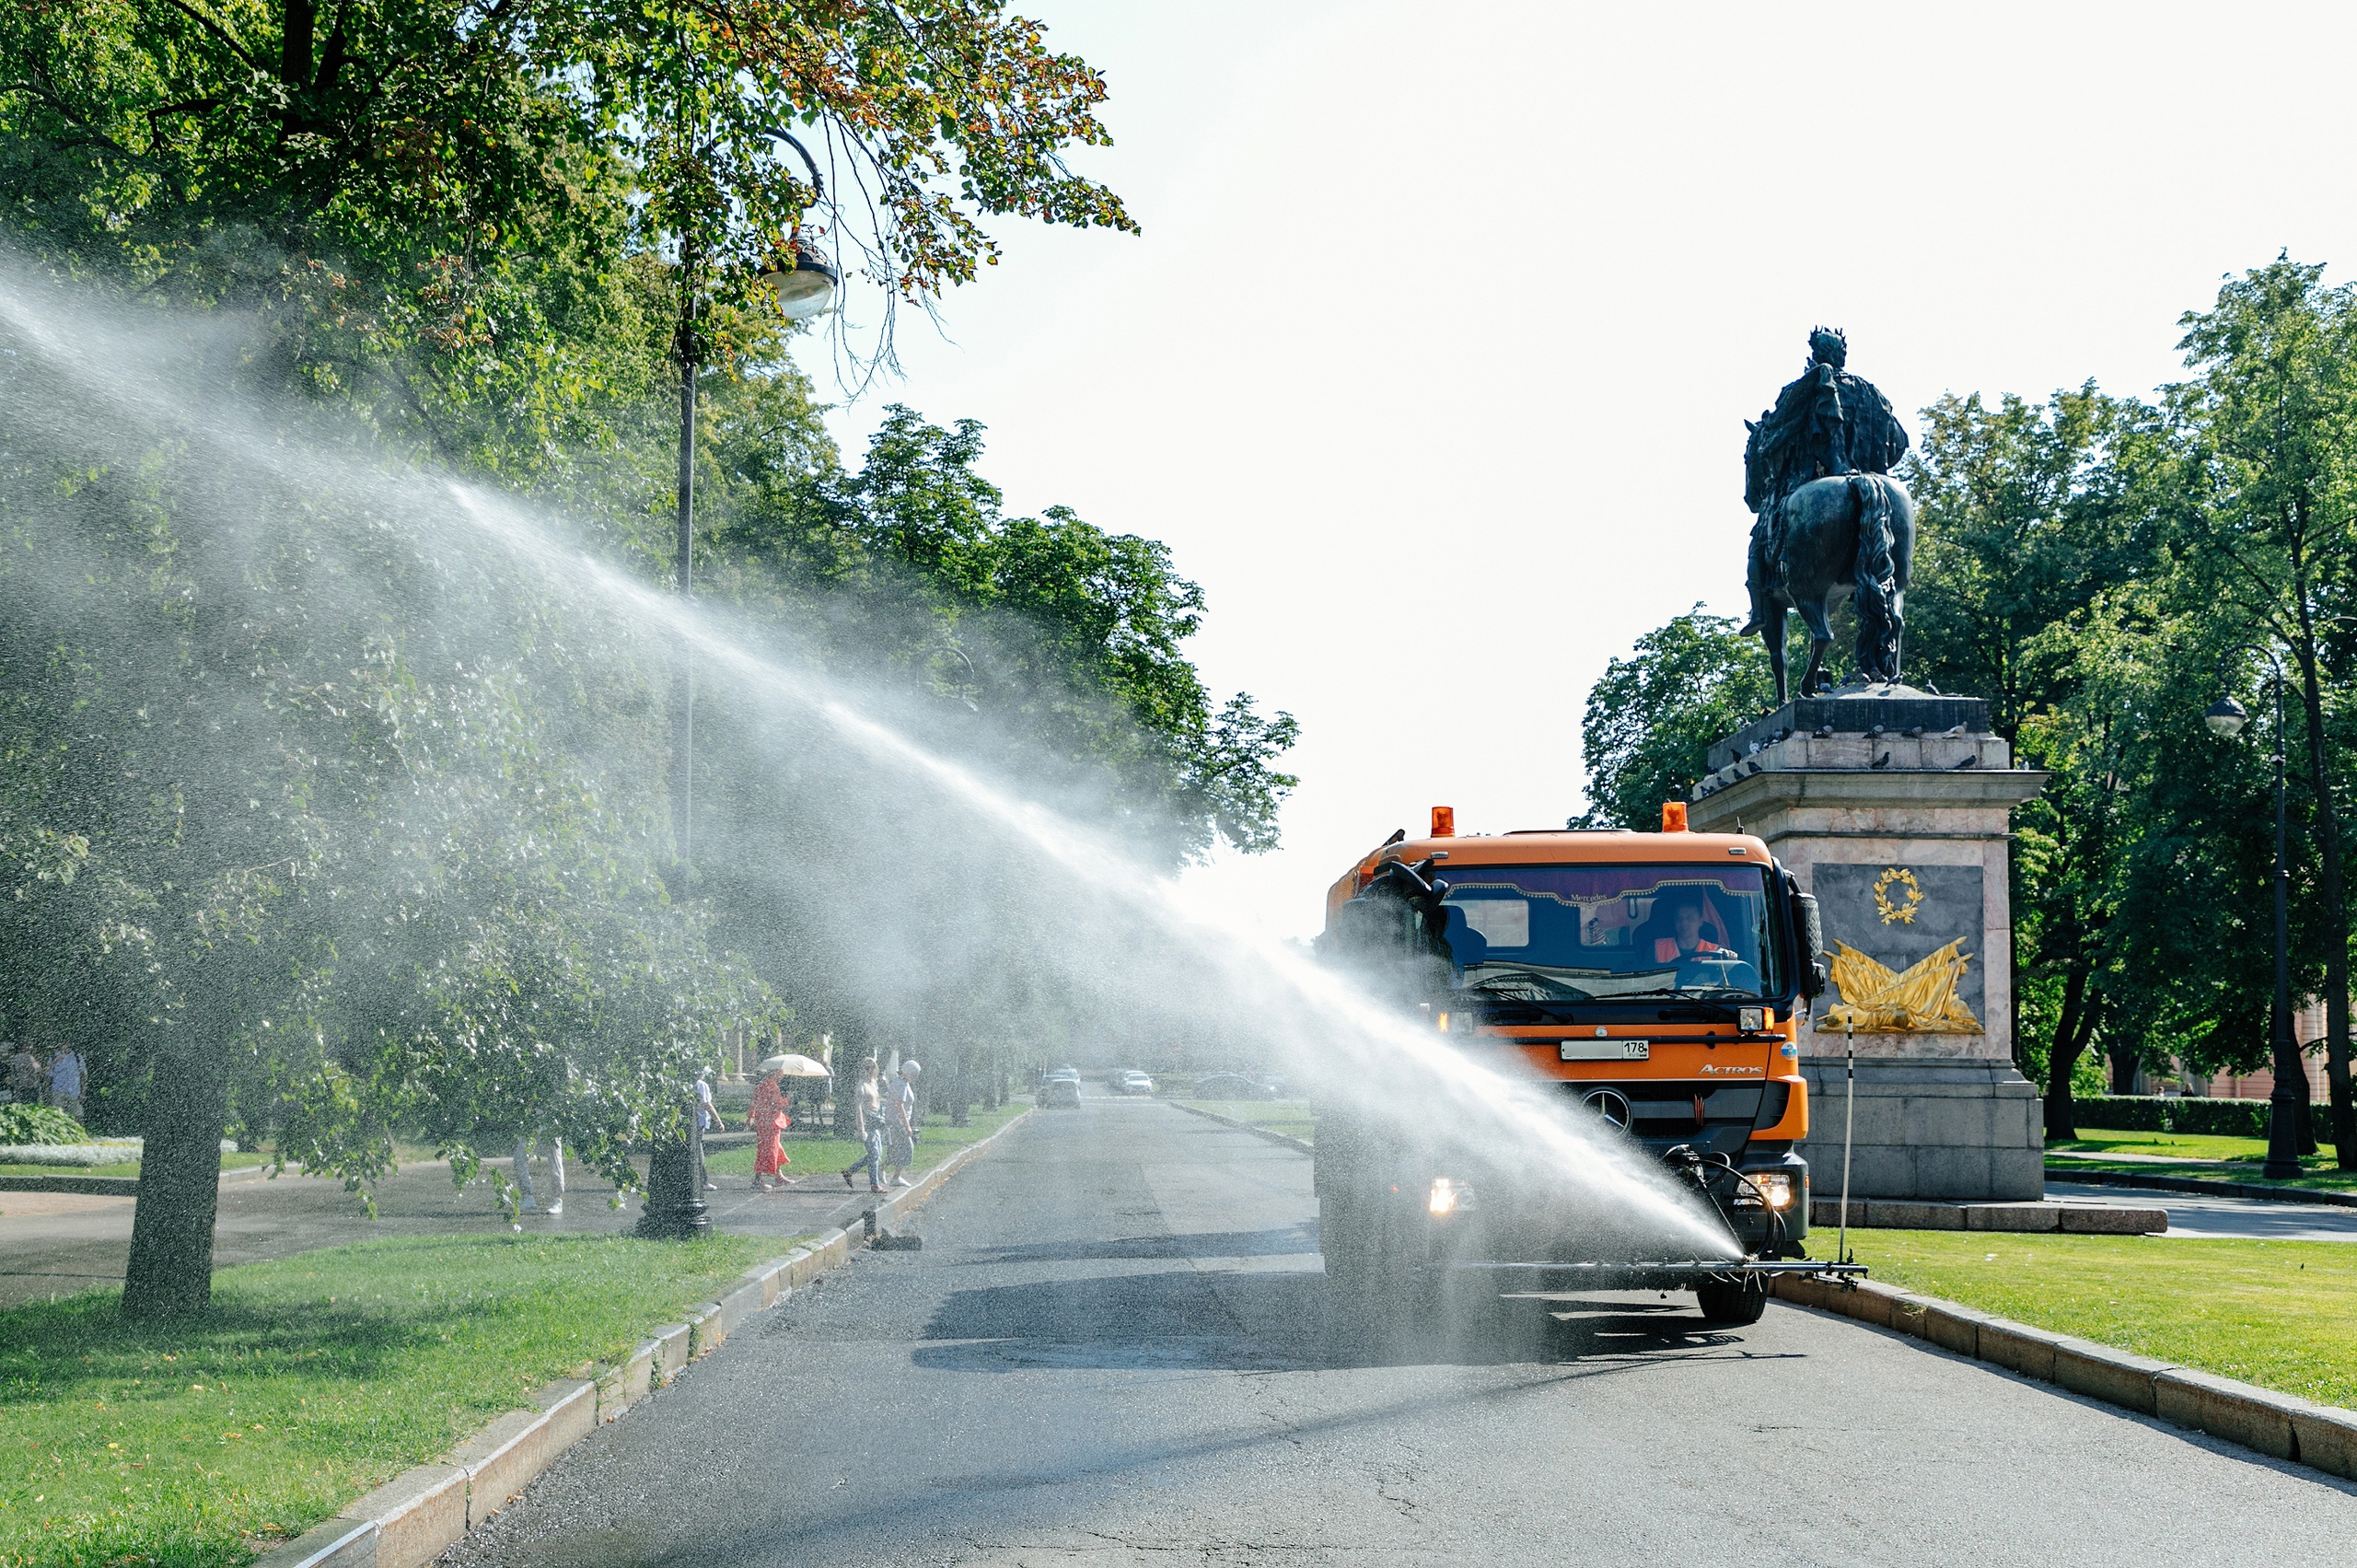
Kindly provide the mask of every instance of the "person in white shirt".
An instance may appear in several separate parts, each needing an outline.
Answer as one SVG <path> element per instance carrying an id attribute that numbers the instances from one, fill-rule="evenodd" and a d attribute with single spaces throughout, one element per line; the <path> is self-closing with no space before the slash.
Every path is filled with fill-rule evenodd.
<path id="1" fill-rule="evenodd" d="M 54 1058 L 48 1067 L 49 1101 L 52 1106 L 80 1121 L 84 1118 L 85 1061 L 76 1051 L 68 1046 Z"/>
<path id="2" fill-rule="evenodd" d="M 888 1183 L 905 1187 L 914 1185 L 905 1172 L 914 1158 L 917 1121 L 915 1082 L 922 1070 L 919 1062 L 909 1058 L 900 1063 L 898 1076 L 889 1092 L 886 1127 L 888 1148 Z"/>
<path id="3" fill-rule="evenodd" d="M 869 1177 L 869 1191 L 877 1194 L 886 1191 L 883 1181 L 886 1122 L 877 1082 L 878 1063 L 875 1057 L 864 1059 L 853 1098 L 854 1132 L 863 1148 L 863 1156 L 842 1172 L 847 1187 L 856 1190 L 853 1177 L 865 1168 Z"/>

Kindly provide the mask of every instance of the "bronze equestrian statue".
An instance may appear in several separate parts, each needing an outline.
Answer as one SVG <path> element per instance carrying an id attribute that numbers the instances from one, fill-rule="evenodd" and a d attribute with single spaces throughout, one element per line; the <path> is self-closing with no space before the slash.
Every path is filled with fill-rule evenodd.
<path id="1" fill-rule="evenodd" d="M 1747 422 L 1746 504 L 1755 514 L 1747 571 L 1752 615 L 1742 634 L 1763 633 L 1781 705 L 1787 700 L 1786 616 L 1797 610 L 1811 635 L 1811 652 L 1799 695 L 1811 696 L 1830 680 L 1822 666 L 1832 639 L 1829 612 L 1840 595 L 1855 595 L 1858 678 L 1864 682 L 1895 682 L 1899 679 L 1904 594 L 1909 585 L 1915 532 L 1914 503 L 1888 470 L 1906 454 L 1910 441 L 1887 399 L 1871 383 L 1846 371 L 1846 340 L 1841 331 L 1819 327 L 1810 336 L 1811 362 L 1801 377 L 1784 387 L 1759 422 Z"/>

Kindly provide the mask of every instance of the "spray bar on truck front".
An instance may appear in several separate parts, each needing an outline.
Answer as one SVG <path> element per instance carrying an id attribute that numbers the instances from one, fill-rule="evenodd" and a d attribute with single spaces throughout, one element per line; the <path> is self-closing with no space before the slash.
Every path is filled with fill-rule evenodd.
<path id="1" fill-rule="evenodd" d="M 1480 1272 L 1537 1276 L 1540 1287 L 1649 1290 L 1691 1289 L 1702 1282 L 1732 1283 L 1749 1278 L 1791 1275 L 1842 1282 L 1866 1277 L 1865 1264 L 1802 1260 L 1784 1260 L 1616 1261 L 1514 1261 L 1481 1260 L 1452 1260 L 1442 1266 L 1451 1272 Z"/>

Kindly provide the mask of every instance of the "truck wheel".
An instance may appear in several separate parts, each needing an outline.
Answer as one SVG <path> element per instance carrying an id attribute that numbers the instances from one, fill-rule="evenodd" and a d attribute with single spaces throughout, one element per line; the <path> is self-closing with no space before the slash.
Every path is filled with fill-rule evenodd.
<path id="1" fill-rule="evenodd" d="M 1351 1206 L 1340 1193 L 1330 1189 L 1319 1194 L 1318 1238 L 1330 1288 L 1347 1294 L 1357 1290 L 1364 1261 L 1364 1245 L 1353 1223 Z"/>
<path id="2" fill-rule="evenodd" d="M 1703 1318 L 1709 1322 L 1732 1326 L 1754 1325 L 1762 1318 L 1768 1297 L 1764 1278 L 1744 1277 L 1733 1282 L 1712 1281 L 1697 1288 L 1698 1302 Z"/>

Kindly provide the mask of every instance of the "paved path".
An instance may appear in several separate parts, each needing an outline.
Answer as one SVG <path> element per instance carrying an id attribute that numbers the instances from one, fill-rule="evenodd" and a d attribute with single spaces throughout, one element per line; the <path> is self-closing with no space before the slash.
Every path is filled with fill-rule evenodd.
<path id="1" fill-rule="evenodd" d="M 2075 1184 L 2049 1178 L 2045 1186 L 2048 1198 L 2065 1201 L 2131 1202 L 2142 1206 L 2165 1207 L 2170 1219 L 2165 1237 L 2183 1238 L 2246 1238 L 2357 1242 L 2357 1209 L 2278 1201 Z"/>
<path id="2" fill-rule="evenodd" d="M 1568 1322 L 1536 1360 L 1385 1360 L 1329 1318 L 1306 1157 L 1157 1103 L 1090 1098 L 1080 1109 L 1041 1112 L 967 1168 L 918 1218 L 922 1252 L 865 1253 L 584 1445 L 454 1556 L 460 1568 L 753 1568 L 833 1564 L 1579 1563 L 2267 1564 L 2347 1563 L 2357 1534 L 2357 1490 L 1850 1323 L 1776 1305 L 1754 1330 L 1708 1330 L 1685 1299 L 1626 1295 L 1567 1303 Z"/>
<path id="3" fill-rule="evenodd" d="M 425 1163 L 404 1167 L 377 1190 L 377 1216 L 371 1221 L 360 1199 L 336 1181 L 296 1176 L 224 1181 L 215 1229 L 215 1267 L 226 1267 L 377 1237 L 422 1234 L 490 1234 L 506 1228 L 486 1179 L 455 1190 L 446 1164 Z M 0 1307 L 120 1283 L 128 1259 L 134 1198 L 0 1191 Z M 851 1193 L 830 1174 L 780 1195 L 756 1194 L 744 1176 L 717 1176 L 719 1190 L 706 1193 L 715 1225 L 727 1231 L 784 1237 L 815 1233 L 857 1214 L 865 1195 Z M 616 1212 L 610 1185 L 575 1169 L 563 1214 L 522 1215 L 522 1227 L 539 1231 L 593 1232 L 627 1230 L 642 1213 L 636 1199 Z"/>

